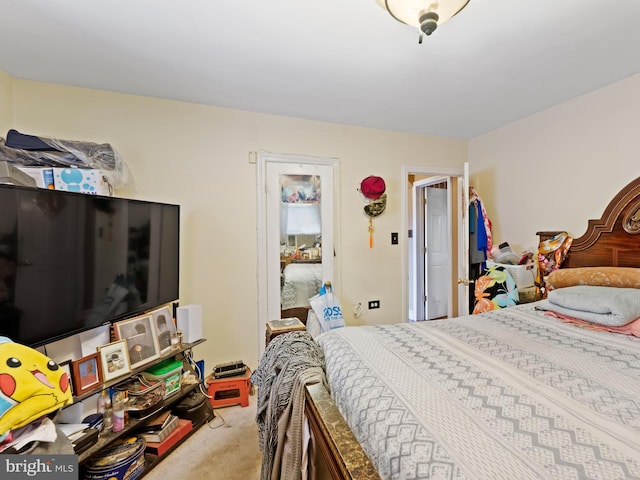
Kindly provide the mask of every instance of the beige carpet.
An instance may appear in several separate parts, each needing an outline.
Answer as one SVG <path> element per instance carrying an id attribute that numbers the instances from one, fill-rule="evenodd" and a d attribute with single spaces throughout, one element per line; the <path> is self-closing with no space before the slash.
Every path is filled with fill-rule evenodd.
<path id="1" fill-rule="evenodd" d="M 255 421 L 256 409 L 256 395 L 250 397 L 250 405 L 244 408 L 238 405 L 215 409 L 216 416 L 209 424 L 202 427 L 148 473 L 144 476 L 144 480 L 171 480 L 175 479 L 216 480 L 248 480 L 259 479 L 262 456 L 258 446 L 258 429 Z"/>

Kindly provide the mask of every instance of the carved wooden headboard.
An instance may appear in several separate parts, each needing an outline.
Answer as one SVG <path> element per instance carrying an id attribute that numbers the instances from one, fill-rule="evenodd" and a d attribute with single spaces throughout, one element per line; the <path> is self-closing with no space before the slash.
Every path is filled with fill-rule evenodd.
<path id="1" fill-rule="evenodd" d="M 605 210 L 601 218 L 597 220 L 589 220 L 586 232 L 581 236 L 574 239 L 567 258 L 562 264 L 562 268 L 593 266 L 607 266 L 640 267 L 640 176 L 622 189 L 611 201 Z M 542 241 L 559 232 L 544 231 L 537 233 Z"/>

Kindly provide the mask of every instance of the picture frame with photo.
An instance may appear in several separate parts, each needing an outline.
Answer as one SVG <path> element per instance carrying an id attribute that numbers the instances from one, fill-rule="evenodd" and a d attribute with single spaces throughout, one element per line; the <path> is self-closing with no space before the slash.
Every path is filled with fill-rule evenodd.
<path id="1" fill-rule="evenodd" d="M 152 312 L 151 313 L 156 331 L 159 350 L 161 355 L 169 352 L 172 348 L 172 339 L 177 333 L 177 329 L 172 317 L 171 309 L 169 306 L 165 306 Z"/>
<path id="2" fill-rule="evenodd" d="M 78 396 L 92 390 L 96 389 L 103 384 L 103 373 L 99 355 L 97 352 L 81 358 L 72 362 L 72 380 L 75 395 Z"/>
<path id="3" fill-rule="evenodd" d="M 129 360 L 127 349 L 127 343 L 123 340 L 118 340 L 99 347 L 99 353 L 101 360 L 103 371 L 104 380 L 107 381 L 120 377 L 131 372 L 131 366 Z"/>
<path id="4" fill-rule="evenodd" d="M 71 359 L 69 359 L 62 362 L 59 362 L 58 365 L 67 375 L 69 382 L 70 389 L 75 395 L 73 376 L 73 363 Z"/>
<path id="5" fill-rule="evenodd" d="M 160 357 L 157 335 L 152 317 L 147 315 L 117 322 L 114 326 L 117 338 L 126 342 L 131 370 L 144 365 Z"/>

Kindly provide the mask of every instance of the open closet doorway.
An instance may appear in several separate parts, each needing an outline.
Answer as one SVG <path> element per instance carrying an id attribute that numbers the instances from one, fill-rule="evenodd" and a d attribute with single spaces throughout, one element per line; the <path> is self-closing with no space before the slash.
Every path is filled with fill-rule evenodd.
<path id="1" fill-rule="evenodd" d="M 336 183 L 337 159 L 265 153 L 260 152 L 257 159 L 258 167 L 257 183 L 258 219 L 258 313 L 259 353 L 263 353 L 267 321 L 295 316 L 306 323 L 309 307 L 308 299 L 317 294 L 321 285 L 329 280 L 337 289 L 335 270 L 335 208 L 338 189 Z"/>
<path id="2" fill-rule="evenodd" d="M 403 181 L 407 187 L 407 194 L 403 196 L 403 225 L 407 234 L 406 248 L 403 252 L 403 276 L 406 280 L 404 287 L 405 321 L 418 321 L 445 318 L 468 314 L 469 283 L 468 248 L 468 186 L 468 163 L 461 168 L 452 168 L 413 166 L 403 167 Z"/>

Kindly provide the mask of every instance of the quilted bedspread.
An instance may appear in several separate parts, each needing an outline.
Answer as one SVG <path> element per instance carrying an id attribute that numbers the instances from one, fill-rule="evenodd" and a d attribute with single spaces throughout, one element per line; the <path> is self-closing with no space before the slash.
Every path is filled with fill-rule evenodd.
<path id="1" fill-rule="evenodd" d="M 318 340 L 326 355 L 327 378 L 336 403 L 383 479 L 640 479 L 640 338 L 605 332 L 594 332 L 561 322 L 534 310 L 535 303 L 457 319 L 416 323 L 342 328 L 322 334 Z"/>
<path id="2" fill-rule="evenodd" d="M 318 263 L 300 264 L 290 264 L 286 266 L 283 275 L 284 279 L 281 291 L 281 308 L 286 309 L 298 307 L 309 307 L 309 299 L 317 294 L 322 284 L 322 265 Z"/>

